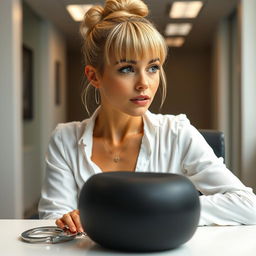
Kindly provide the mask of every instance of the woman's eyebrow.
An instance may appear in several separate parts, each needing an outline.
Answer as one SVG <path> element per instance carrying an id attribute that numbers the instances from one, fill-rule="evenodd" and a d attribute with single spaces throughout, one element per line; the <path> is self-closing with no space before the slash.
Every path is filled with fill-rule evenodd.
<path id="1" fill-rule="evenodd" d="M 133 60 L 131 60 L 121 59 L 121 60 L 116 62 L 115 65 L 116 65 L 120 63 L 126 63 L 133 64 L 137 64 L 137 61 Z M 159 58 L 156 58 L 151 60 L 147 63 L 149 64 L 153 63 L 157 61 L 161 61 L 160 60 Z"/>
<path id="2" fill-rule="evenodd" d="M 159 58 L 155 58 L 155 59 L 150 60 L 148 64 L 155 63 L 153 62 L 160 61 L 160 59 Z"/>

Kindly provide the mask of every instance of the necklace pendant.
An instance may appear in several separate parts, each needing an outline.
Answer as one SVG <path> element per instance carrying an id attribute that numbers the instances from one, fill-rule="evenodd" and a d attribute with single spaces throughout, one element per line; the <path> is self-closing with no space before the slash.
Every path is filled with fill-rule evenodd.
<path id="1" fill-rule="evenodd" d="M 117 163 L 120 161 L 120 156 L 119 155 L 115 155 L 113 159 L 114 162 Z"/>

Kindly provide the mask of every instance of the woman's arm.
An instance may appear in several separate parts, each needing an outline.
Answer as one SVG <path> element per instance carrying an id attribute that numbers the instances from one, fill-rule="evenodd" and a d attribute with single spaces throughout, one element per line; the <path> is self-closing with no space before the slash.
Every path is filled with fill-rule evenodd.
<path id="1" fill-rule="evenodd" d="M 256 197 L 251 188 L 247 187 L 230 171 L 226 168 L 222 158 L 217 158 L 211 148 L 199 132 L 192 125 L 187 125 L 180 130 L 179 145 L 183 149 L 182 166 L 185 174 L 195 185 L 198 190 L 203 194 L 200 198 L 201 206 L 201 216 L 199 224 L 202 225 L 228 225 L 251 224 L 256 224 Z"/>
<path id="2" fill-rule="evenodd" d="M 46 169 L 44 182 L 41 195 L 41 199 L 39 203 L 39 217 L 47 219 L 56 219 L 56 225 L 63 229 L 67 227 L 73 232 L 82 232 L 84 231 L 81 224 L 80 219 L 79 211 L 77 210 L 78 200 L 78 193 L 77 187 L 72 170 L 71 165 L 68 161 L 62 139 L 61 132 L 61 125 L 59 125 L 52 134 L 48 149 L 46 156 Z"/>
<path id="3" fill-rule="evenodd" d="M 61 126 L 63 125 L 58 125 L 51 137 L 46 156 L 46 168 L 44 181 L 41 194 L 41 198 L 39 204 L 39 217 L 47 219 L 56 219 L 61 217 L 65 214 L 72 211 L 77 208 L 78 202 L 78 196 L 77 187 L 71 167 L 66 154 L 62 139 L 61 132 Z"/>

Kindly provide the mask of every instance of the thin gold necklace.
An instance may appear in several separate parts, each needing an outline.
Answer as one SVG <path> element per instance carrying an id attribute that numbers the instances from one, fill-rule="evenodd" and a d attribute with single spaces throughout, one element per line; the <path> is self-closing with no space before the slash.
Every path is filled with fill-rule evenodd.
<path id="1" fill-rule="evenodd" d="M 119 163 L 121 159 L 120 155 L 122 151 L 122 150 L 117 151 L 119 152 L 114 152 L 107 144 L 105 140 L 103 140 L 103 144 L 105 149 L 109 154 L 113 155 L 113 158 L 112 159 L 114 163 Z"/>

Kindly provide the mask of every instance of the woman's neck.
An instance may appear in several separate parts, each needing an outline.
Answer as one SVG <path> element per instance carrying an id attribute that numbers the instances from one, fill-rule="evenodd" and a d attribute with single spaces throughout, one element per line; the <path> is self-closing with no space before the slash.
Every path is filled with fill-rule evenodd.
<path id="1" fill-rule="evenodd" d="M 125 139 L 131 136 L 138 135 L 143 133 L 143 120 L 141 116 L 131 116 L 121 112 L 112 110 L 113 111 L 107 111 L 103 108 L 101 108 L 95 122 L 93 136 L 102 138 L 108 141 L 110 144 L 115 145 L 121 144 Z"/>

